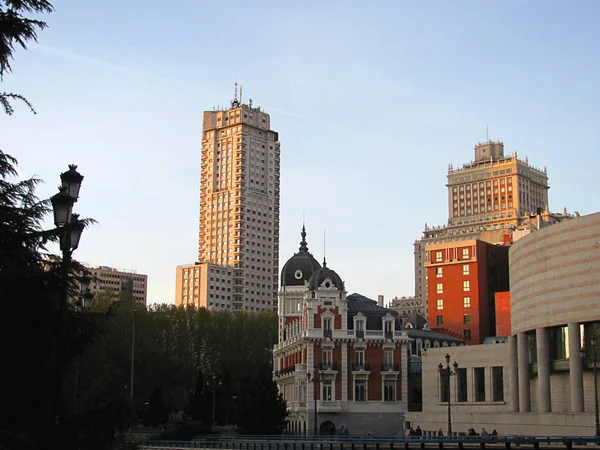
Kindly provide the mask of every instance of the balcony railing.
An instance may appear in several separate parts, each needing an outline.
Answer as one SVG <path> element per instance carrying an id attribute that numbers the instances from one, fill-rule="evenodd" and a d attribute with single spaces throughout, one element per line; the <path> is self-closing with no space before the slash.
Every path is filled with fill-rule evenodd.
<path id="1" fill-rule="evenodd" d="M 355 334 L 356 338 L 364 338 L 365 334 L 364 330 L 356 330 Z"/>
<path id="2" fill-rule="evenodd" d="M 330 329 L 323 329 L 323 337 L 330 338 L 332 337 L 332 330 Z"/>
<path id="3" fill-rule="evenodd" d="M 322 401 L 318 401 L 317 408 L 319 413 L 320 412 L 334 412 L 341 411 L 341 401 L 326 401 L 320 400 Z"/>
<path id="4" fill-rule="evenodd" d="M 333 362 L 327 362 L 325 363 L 320 363 L 320 367 L 319 365 L 320 370 L 338 370 L 338 367 L 337 363 Z"/>
<path id="5" fill-rule="evenodd" d="M 295 372 L 295 366 L 291 366 L 277 371 L 275 371 L 275 377 L 284 376 Z"/>
<path id="6" fill-rule="evenodd" d="M 399 372 L 400 370 L 399 364 L 397 363 L 385 363 L 381 364 L 381 371 L 384 372 Z"/>
<path id="7" fill-rule="evenodd" d="M 360 364 L 353 364 L 352 366 L 352 370 L 355 371 L 370 371 L 370 364 L 368 363 L 364 363 Z"/>

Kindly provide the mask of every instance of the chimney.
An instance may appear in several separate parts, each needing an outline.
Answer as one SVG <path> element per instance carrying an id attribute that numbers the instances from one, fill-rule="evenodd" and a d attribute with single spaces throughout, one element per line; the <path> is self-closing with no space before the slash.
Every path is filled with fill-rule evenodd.
<path id="1" fill-rule="evenodd" d="M 384 305 L 384 296 L 382 295 L 378 295 L 378 302 L 377 300 L 378 306 L 383 307 Z"/>

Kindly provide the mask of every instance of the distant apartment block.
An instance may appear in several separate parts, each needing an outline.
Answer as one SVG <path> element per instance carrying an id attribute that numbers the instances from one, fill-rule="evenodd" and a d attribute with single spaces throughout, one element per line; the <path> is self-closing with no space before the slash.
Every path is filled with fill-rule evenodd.
<path id="1" fill-rule="evenodd" d="M 201 180 L 198 258 L 196 264 L 176 267 L 176 305 L 193 304 L 210 308 L 252 311 L 277 310 L 279 247 L 280 146 L 278 134 L 270 128 L 270 116 L 258 107 L 253 107 L 251 99 L 246 105 L 237 98 L 237 91 L 229 109 L 204 112 L 201 163 Z"/>
<path id="2" fill-rule="evenodd" d="M 101 292 L 114 291 L 114 301 L 119 300 L 120 293 L 128 293 L 132 295 L 133 299 L 146 305 L 147 301 L 147 275 L 136 273 L 138 272 L 118 269 L 106 266 L 88 267 L 93 276 L 90 288 L 92 293 L 96 294 Z"/>

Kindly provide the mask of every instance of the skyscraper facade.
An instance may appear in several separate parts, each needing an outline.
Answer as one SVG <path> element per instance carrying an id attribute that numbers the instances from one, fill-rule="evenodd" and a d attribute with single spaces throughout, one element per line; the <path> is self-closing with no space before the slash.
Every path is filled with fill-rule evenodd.
<path id="1" fill-rule="evenodd" d="M 176 303 L 224 309 L 255 311 L 276 310 L 278 282 L 280 185 L 280 146 L 278 134 L 270 128 L 270 116 L 258 107 L 253 107 L 251 99 L 247 105 L 238 100 L 237 93 L 230 108 L 204 112 L 201 163 L 200 215 L 198 257 L 197 264 L 177 267 Z"/>

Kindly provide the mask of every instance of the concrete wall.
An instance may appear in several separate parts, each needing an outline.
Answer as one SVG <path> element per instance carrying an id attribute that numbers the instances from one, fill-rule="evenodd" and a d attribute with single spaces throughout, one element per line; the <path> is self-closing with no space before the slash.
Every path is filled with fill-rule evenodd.
<path id="1" fill-rule="evenodd" d="M 562 222 L 535 232 L 514 243 L 509 252 L 510 264 L 512 332 L 517 333 L 538 328 L 600 320 L 600 284 L 597 277 L 600 272 L 600 212 Z"/>

